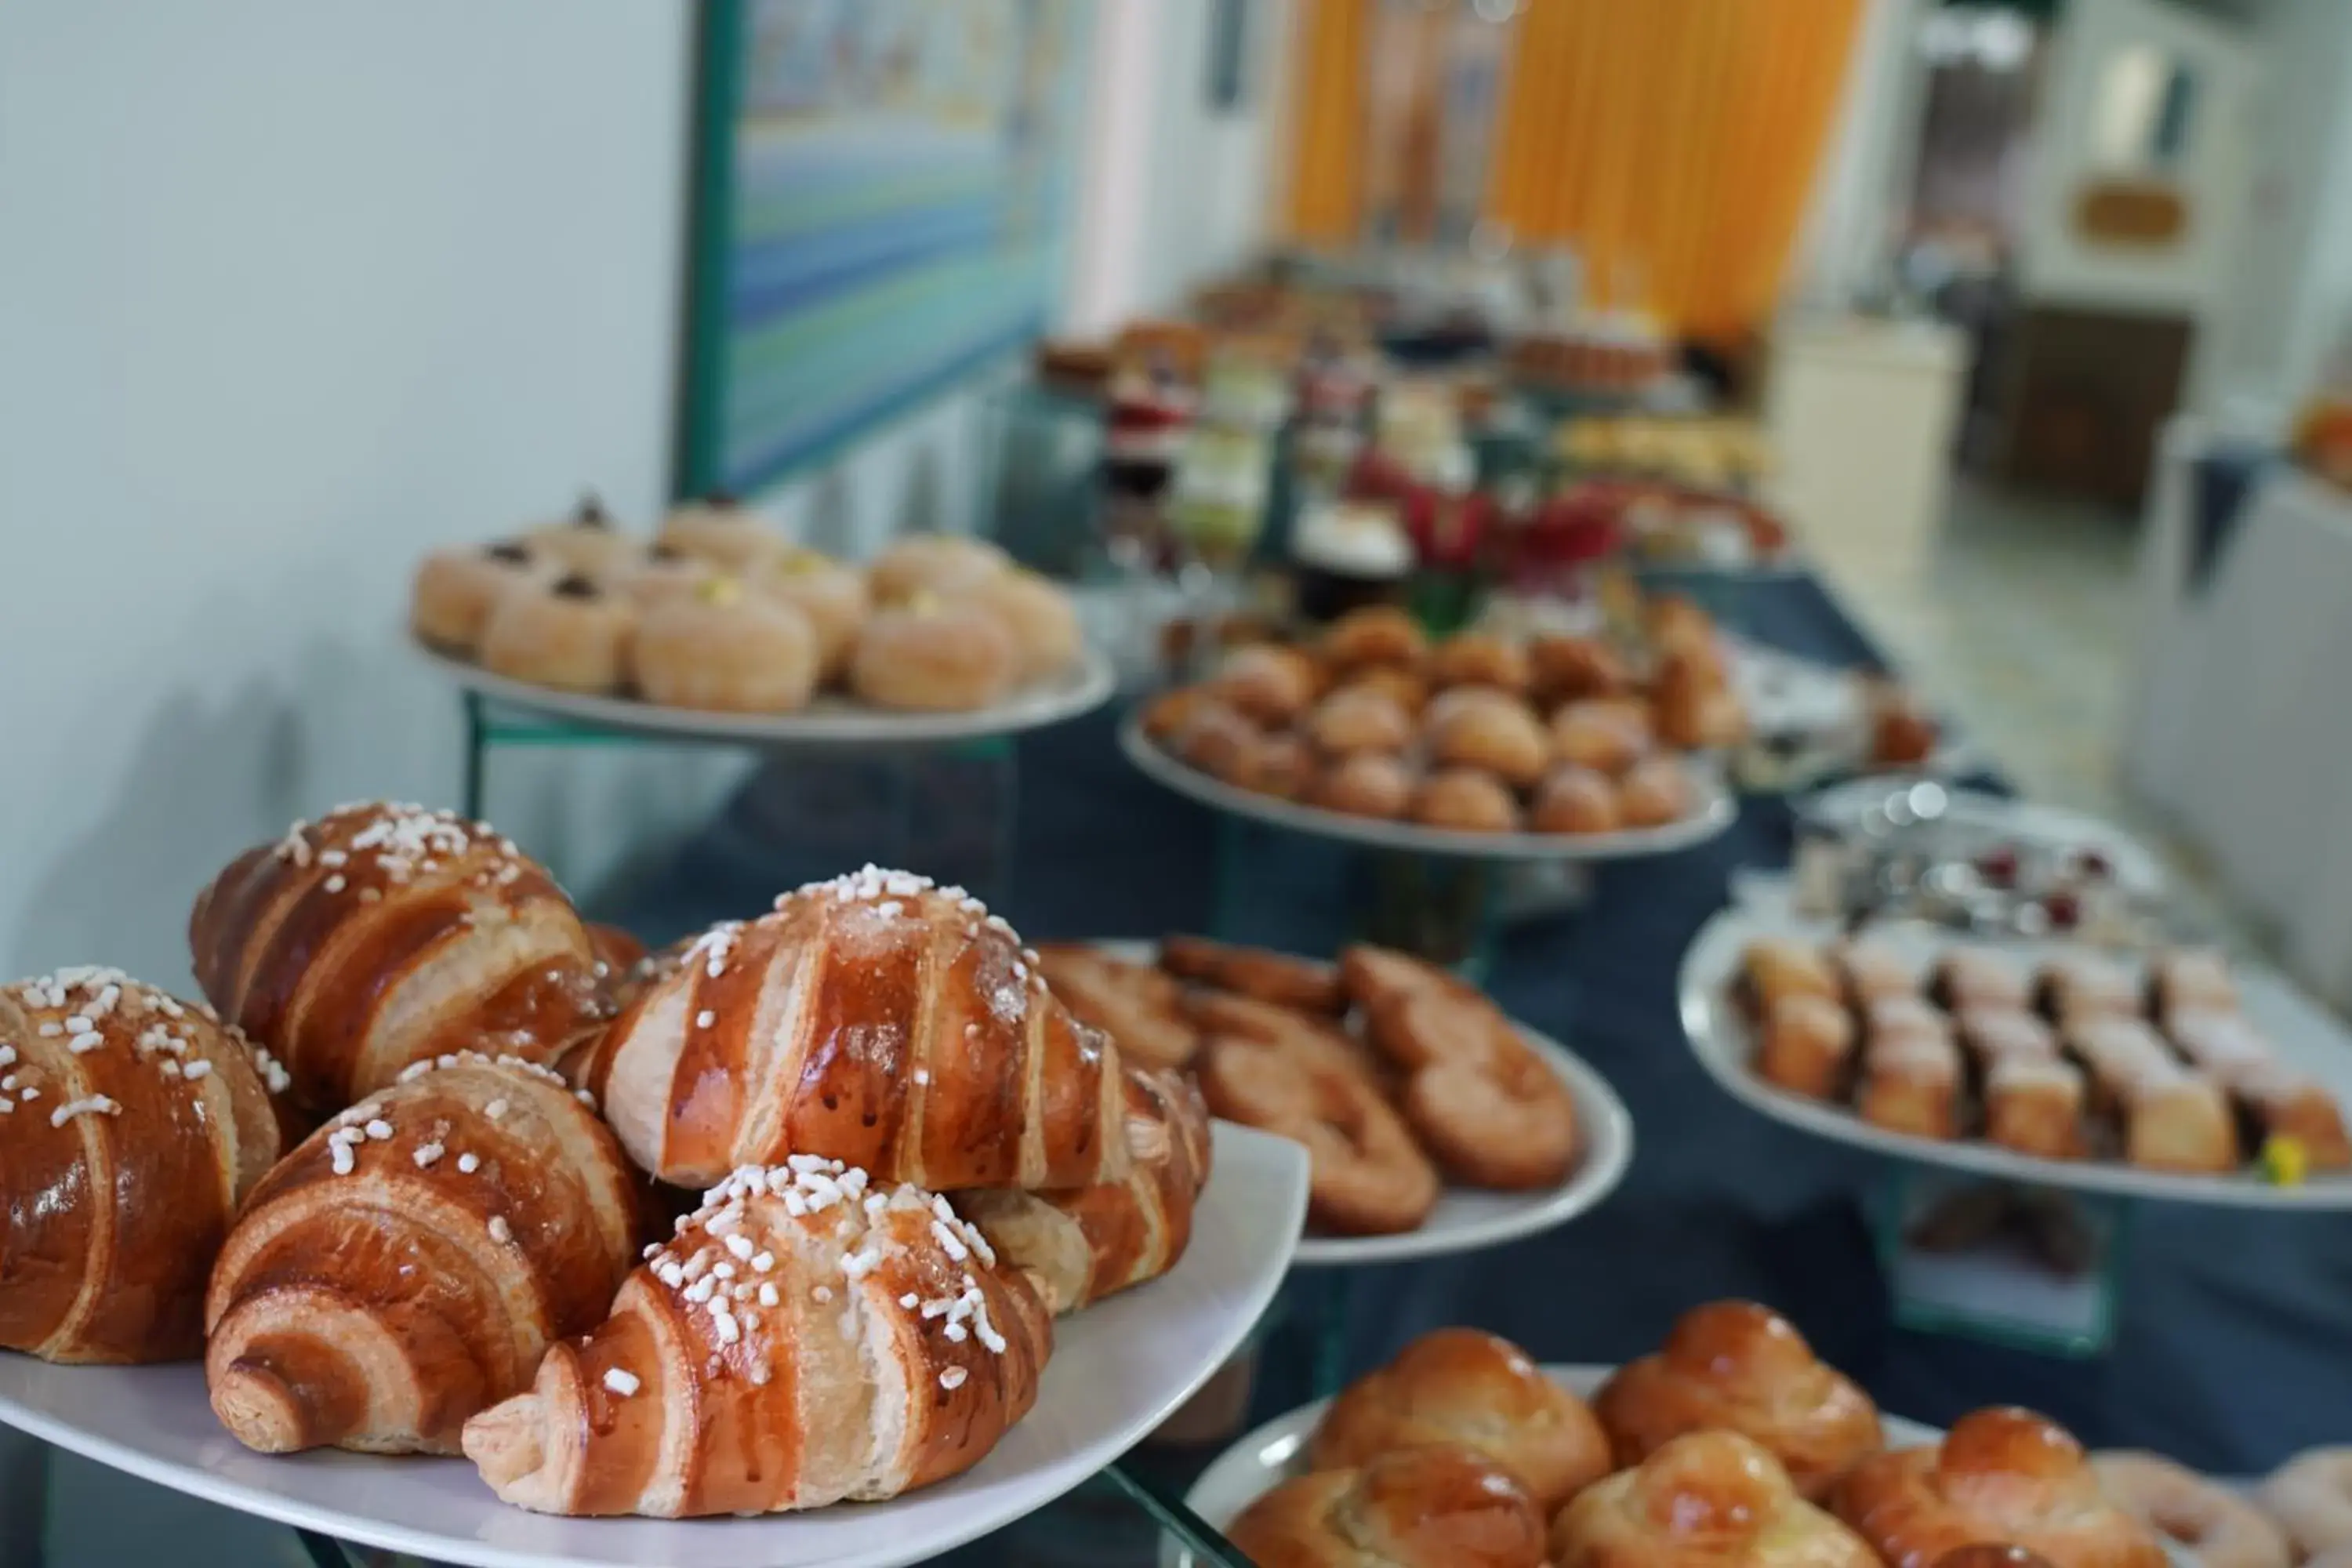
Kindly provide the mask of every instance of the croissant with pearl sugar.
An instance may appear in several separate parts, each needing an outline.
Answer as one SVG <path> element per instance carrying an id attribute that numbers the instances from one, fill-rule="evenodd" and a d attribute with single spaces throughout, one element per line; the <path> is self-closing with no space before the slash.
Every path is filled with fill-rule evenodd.
<path id="1" fill-rule="evenodd" d="M 745 1166 L 706 1194 L 705 1204 L 625 1281 L 608 1318 L 583 1337 L 557 1345 L 541 1363 L 533 1387 L 470 1420 L 463 1444 L 487 1483 L 508 1503 L 554 1514 L 678 1517 L 776 1512 L 892 1497 L 976 1465 L 1031 1407 L 1051 1344 L 1051 1321 L 1037 1296 L 939 1195 L 880 1181 L 839 1162 L 798 1154 L 773 1167 Z"/>
<path id="2" fill-rule="evenodd" d="M 277 1157 L 280 1134 L 268 1093 L 283 1070 L 212 1016 L 109 968 L 62 969 L 0 990 L 0 1346 L 62 1363 L 137 1363 L 183 1359 L 200 1352 L 205 1279 L 238 1206 Z"/>
<path id="3" fill-rule="evenodd" d="M 346 1111 L 289 1154 L 257 1188 L 222 1249 L 206 1301 L 206 1375 L 215 1413 L 239 1441 L 270 1454 L 329 1446 L 374 1452 L 454 1453 L 466 1418 L 527 1385 L 547 1345 L 601 1320 L 630 1264 L 635 1221 L 634 1179 L 604 1127 L 552 1070 L 512 1058 L 496 1061 L 467 1052 L 413 1065 L 399 1083 Z"/>
<path id="4" fill-rule="evenodd" d="M 380 803 L 345 806 L 238 857 L 199 895 L 189 920 L 195 975 L 219 1014 L 278 1056 L 292 1076 L 296 1098 L 317 1111 L 333 1112 L 391 1083 L 409 1063 L 467 1048 L 551 1062 L 607 1019 L 593 940 L 570 902 L 544 871 L 487 826 L 417 806 Z"/>
<path id="5" fill-rule="evenodd" d="M 769 916 L 715 927 L 611 1026 L 589 1066 L 589 1080 L 623 1144 L 643 1169 L 671 1184 L 704 1187 L 746 1164 L 770 1164 L 795 1152 L 837 1159 L 882 1179 L 945 1191 L 975 1187 L 1078 1188 L 1123 1181 L 1130 1170 L 1120 1056 L 1110 1037 L 1079 1022 L 1050 991 L 1036 959 L 1006 925 L 962 890 L 874 867 L 782 897 Z"/>

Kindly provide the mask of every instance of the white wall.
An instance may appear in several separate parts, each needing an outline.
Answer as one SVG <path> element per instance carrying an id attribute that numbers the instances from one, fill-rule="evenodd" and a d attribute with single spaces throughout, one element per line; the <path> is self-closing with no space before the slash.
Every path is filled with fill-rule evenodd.
<path id="1" fill-rule="evenodd" d="M 1177 306 L 1192 288 L 1248 260 L 1266 241 L 1289 75 L 1291 0 L 1248 0 L 1244 103 L 1231 112 L 1212 110 L 1207 97 L 1213 0 L 1098 0 L 1095 87 L 1068 326 L 1082 332 L 1109 330 L 1135 315 Z"/>
<path id="2" fill-rule="evenodd" d="M 0 971 L 101 958 L 178 984 L 186 902 L 215 865 L 293 816 L 365 794 L 453 801 L 460 784 L 456 699 L 404 655 L 399 632 L 411 564 L 433 542 L 489 537 L 594 486 L 626 517 L 649 518 L 666 485 L 688 62 L 685 8 L 645 0 L 211 0 L 198 7 L 166 0 L 19 0 L 0 9 L 0 508 L 15 589 L 0 623 L 0 726 L 13 756 L 0 773 Z M 708 765 L 603 767 L 558 792 L 544 756 L 498 772 L 491 801 L 518 834 L 577 877 L 599 868 L 589 843 L 640 800 L 689 794 Z"/>
<path id="3" fill-rule="evenodd" d="M 1915 44 L 1919 19 L 1931 8 L 1932 0 L 1867 0 L 1845 77 L 1839 110 L 1822 153 L 1787 289 L 1800 305 L 1838 310 L 1849 305 L 1862 288 L 1884 277 L 1896 228 L 1908 205 L 1925 100 L 1926 65 Z"/>
<path id="4" fill-rule="evenodd" d="M 2248 217 L 2232 288 L 2232 353 L 2225 373 L 2227 389 L 2255 402 L 2284 409 L 2306 392 L 2352 312 L 2352 6 L 2342 0 L 2267 0 L 2253 34 L 2263 77 L 2248 178 Z"/>

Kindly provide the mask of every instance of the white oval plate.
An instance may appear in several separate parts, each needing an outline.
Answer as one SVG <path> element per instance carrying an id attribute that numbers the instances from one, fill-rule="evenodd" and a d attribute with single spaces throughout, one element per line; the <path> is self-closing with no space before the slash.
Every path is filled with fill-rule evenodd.
<path id="1" fill-rule="evenodd" d="M 1306 1472 L 1303 1451 L 1329 1401 L 1322 1400 L 1305 1405 L 1256 1428 L 1224 1451 L 1201 1476 L 1184 1500 L 1192 1511 L 1222 1532 L 1255 1500 L 1285 1480 Z M 1615 1368 L 1591 1364 L 1546 1364 L 1548 1377 L 1589 1400 Z M 1941 1430 L 1894 1415 L 1881 1415 L 1889 1447 L 1909 1447 L 1940 1442 Z M 1179 1541 L 1162 1536 L 1161 1568 L 1196 1568 L 1199 1561 Z"/>
<path id="2" fill-rule="evenodd" d="M 1167 753 L 1142 732 L 1139 715 L 1130 715 L 1118 731 L 1121 746 L 1131 763 L 1157 783 L 1209 806 L 1294 831 L 1376 847 L 1433 856 L 1515 860 L 1614 860 L 1664 854 L 1696 847 L 1725 832 L 1737 816 L 1737 804 L 1713 767 L 1696 764 L 1689 771 L 1700 795 L 1699 810 L 1681 821 L 1660 827 L 1591 834 L 1479 833 L 1352 816 L 1242 790 L 1203 773 Z"/>
<path id="3" fill-rule="evenodd" d="M 1976 1140 L 1939 1141 L 1888 1131 L 1864 1121 L 1848 1110 L 1778 1089 L 1752 1072 L 1752 1032 L 1730 997 L 1744 947 L 1758 937 L 1786 936 L 1825 942 L 1836 933 L 1829 924 L 1738 908 L 1719 912 L 1702 928 L 1685 954 L 1677 987 L 1685 1034 L 1701 1065 L 1728 1093 L 1768 1116 L 1817 1135 L 1889 1156 L 2047 1187 L 2255 1208 L 2352 1210 L 2352 1172 L 2315 1174 L 2299 1186 L 2273 1186 L 2250 1170 L 2219 1177 L 2151 1171 L 2111 1161 L 2061 1161 L 2031 1156 Z M 2236 971 L 2244 1012 L 2271 1039 L 2283 1060 L 2310 1073 L 2344 1104 L 2352 1105 L 2352 1042 L 2339 1024 L 2273 976 L 2240 965 Z M 1963 943 L 1947 933 L 1915 925 L 1872 927 L 1871 936 L 1926 961 L 1929 953 Z M 2013 956 L 2075 951 L 2056 942 L 2029 948 L 2010 944 L 1999 948 Z"/>
<path id="4" fill-rule="evenodd" d="M 486 698 L 588 726 L 655 737 L 769 744 L 934 743 L 1013 733 L 1065 721 L 1098 707 L 1115 689 L 1115 673 L 1106 655 L 1088 646 L 1077 666 L 1050 679 L 1023 687 L 1000 703 L 970 711 L 940 713 L 900 712 L 874 708 L 836 694 L 821 694 L 804 710 L 770 715 L 728 713 L 667 707 L 628 698 L 568 693 L 507 678 L 415 643 L 417 654 L 456 683 Z"/>
<path id="5" fill-rule="evenodd" d="M 578 1520 L 541 1516 L 501 1504 L 465 1459 L 375 1457 L 330 1451 L 276 1458 L 245 1449 L 215 1421 L 200 1366 L 65 1367 L 0 1352 L 0 1420 L 86 1458 L 215 1503 L 359 1543 L 480 1568 L 885 1568 L 925 1560 L 1035 1510 L 1109 1465 L 1180 1406 L 1240 1345 L 1273 1300 L 1304 1222 L 1307 1164 L 1298 1146 L 1244 1128 L 1216 1126 L 1213 1175 L 1199 1204 L 1190 1250 L 1170 1274 L 1059 1322 L 1036 1405 L 972 1471 L 895 1500 L 751 1519 Z"/>
<path id="6" fill-rule="evenodd" d="M 2120 886 L 2146 897 L 2160 896 L 2168 882 L 2163 863 L 2137 838 L 2099 817 L 2056 806 L 1946 787 L 1947 804 L 1942 821 L 2057 851 L 2094 850 L 2107 859 Z M 1925 780 L 1913 775 L 1884 774 L 1853 779 L 1821 791 L 1800 805 L 1800 815 L 1831 827 L 1852 832 L 1885 800 Z"/>
<path id="7" fill-rule="evenodd" d="M 1307 1236 L 1299 1242 L 1293 1263 L 1297 1267 L 1349 1268 L 1397 1262 L 1485 1249 L 1561 1226 L 1598 1205 L 1622 1181 L 1633 1155 L 1634 1130 L 1630 1112 L 1603 1076 L 1560 1044 L 1515 1019 L 1513 1023 L 1524 1040 L 1545 1058 L 1567 1087 L 1576 1108 L 1581 1153 L 1577 1164 L 1556 1187 L 1531 1192 L 1510 1193 L 1447 1185 L 1428 1218 L 1415 1231 L 1372 1237 Z M 1111 939 L 1095 944 L 1128 963 L 1156 963 L 1157 942 Z"/>

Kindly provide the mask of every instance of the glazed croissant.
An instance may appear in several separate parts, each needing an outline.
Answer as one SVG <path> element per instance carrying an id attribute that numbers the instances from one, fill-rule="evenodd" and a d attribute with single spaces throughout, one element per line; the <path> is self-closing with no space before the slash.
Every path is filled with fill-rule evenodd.
<path id="1" fill-rule="evenodd" d="M 541 1363 L 534 1386 L 467 1423 L 464 1449 L 503 1500 L 545 1513 L 670 1517 L 772 1512 L 889 1497 L 961 1472 L 979 1461 L 1034 1403 L 1052 1325 L 1037 1296 L 942 1199 L 915 1187 L 877 1183 L 839 1162 L 796 1154 L 785 1165 L 737 1171 L 624 1286 L 608 1319 L 583 1338 L 558 1344 Z"/>
<path id="2" fill-rule="evenodd" d="M 1859 1464 L 1839 1488 L 1835 1511 L 1894 1568 L 1930 1568 L 1958 1547 L 1995 1541 L 2029 1549 L 2060 1568 L 2164 1568 L 2168 1555 L 2147 1531 L 2107 1499 L 2077 1441 L 2061 1426 L 2030 1411 L 1998 1406 L 1966 1415 L 1951 1427 L 1939 1446 L 1878 1454 Z"/>
<path id="3" fill-rule="evenodd" d="M 1725 1300 L 1696 1307 L 1680 1318 L 1660 1351 L 1622 1366 L 1598 1391 L 1592 1405 L 1622 1464 L 1637 1464 L 1676 1436 L 1715 1427 L 1738 1432 L 1762 1445 L 1783 1466 L 1801 1496 L 1819 1501 L 1849 1468 L 1883 1447 L 1881 1422 L 1874 1405 L 1857 1385 L 1820 1361 L 1796 1329 L 1779 1314 L 1753 1302 Z"/>
<path id="4" fill-rule="evenodd" d="M 610 1027 L 590 1067 L 590 1080 L 623 1144 L 644 1169 L 672 1184 L 707 1186 L 738 1167 L 801 1153 L 841 1160 L 884 1180 L 944 1190 L 975 1187 L 1073 1188 L 1122 1181 L 1128 1173 L 1123 1077 L 1116 1044 L 1076 1020 L 1056 998 L 1010 929 L 961 890 L 874 867 L 783 896 L 767 917 L 716 927 Z"/>
<path id="5" fill-rule="evenodd" d="M 222 1250 L 206 1300 L 206 1373 L 215 1413 L 239 1441 L 267 1453 L 333 1446 L 366 1451 L 455 1453 L 467 1417 L 527 1385 L 548 1344 L 600 1321 L 630 1265 L 635 1217 L 630 1174 L 607 1131 L 551 1070 L 520 1059 L 462 1053 L 413 1065 L 398 1084 L 343 1113 L 296 1150 L 261 1183 Z"/>
<path id="6" fill-rule="evenodd" d="M 1195 1087 L 1178 1074 L 1127 1068 L 1127 1138 L 1134 1154 L 1133 1168 L 1123 1182 L 1065 1191 L 1029 1193 L 1015 1189 L 976 1189 L 954 1194 L 953 1207 L 984 1233 L 1008 1266 L 1027 1274 L 1055 1315 L 1075 1311 L 1106 1296 L 1159 1277 L 1175 1266 L 1189 1244 L 1194 1204 L 1210 1173 L 1211 1133 L 1208 1114 Z"/>
<path id="7" fill-rule="evenodd" d="M 280 1142 L 265 1079 L 282 1079 L 282 1069 L 199 1005 L 188 1005 L 111 969 L 76 967 L 0 989 L 0 1346 L 65 1363 L 137 1363 L 189 1358 L 201 1351 L 204 1280 L 239 1205 L 276 1158 Z"/>
<path id="8" fill-rule="evenodd" d="M 1470 1328 L 1445 1328 L 1423 1335 L 1405 1347 L 1392 1362 L 1351 1384 L 1329 1405 L 1308 1442 L 1308 1460 L 1317 1468 L 1346 1468 L 1393 1449 L 1444 1444 L 1476 1453 L 1513 1475 L 1543 1510 L 1553 1510 L 1612 1469 L 1609 1441 L 1584 1401 L 1544 1374 L 1518 1347 L 1496 1336 Z"/>
<path id="9" fill-rule="evenodd" d="M 338 1110 L 387 1084 L 409 1063 L 467 1047 L 550 1062 L 606 1018 L 596 974 L 598 954 L 578 914 L 544 871 L 483 824 L 467 824 L 450 813 L 380 803 L 342 807 L 314 824 L 296 824 L 280 842 L 247 850 L 199 894 L 189 921 L 196 979 L 215 1008 L 286 1063 L 298 1098 L 319 1110 Z"/>
<path id="10" fill-rule="evenodd" d="M 1260 1568 L 1541 1568 L 1546 1560 L 1543 1517 L 1514 1477 L 1467 1450 L 1440 1446 L 1391 1450 L 1357 1468 L 1320 1470 L 1287 1480 L 1254 1502 L 1225 1531 L 1234 1547 Z"/>
<path id="11" fill-rule="evenodd" d="M 1699 1431 L 1671 1440 L 1636 1468 L 1621 1471 L 1582 1491 L 1553 1521 L 1549 1543 L 1557 1568 L 1878 1568 L 1878 1557 L 1850 1529 L 1801 1496 L 1779 1463 L 1761 1446 L 1732 1431 Z"/>

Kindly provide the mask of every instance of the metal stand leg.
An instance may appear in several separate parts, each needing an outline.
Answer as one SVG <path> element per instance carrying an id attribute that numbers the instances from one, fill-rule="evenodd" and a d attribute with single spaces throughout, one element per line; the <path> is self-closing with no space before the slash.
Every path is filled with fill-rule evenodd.
<path id="1" fill-rule="evenodd" d="M 0 1563 L 29 1568 L 41 1568 L 46 1560 L 45 1548 L 50 1450 L 47 1444 L 29 1436 L 0 1429 Z"/>
<path id="2" fill-rule="evenodd" d="M 462 791 L 463 815 L 468 822 L 483 820 L 485 754 L 488 742 L 483 700 L 478 693 L 468 690 L 462 697 L 466 731 L 466 749 Z"/>
<path id="3" fill-rule="evenodd" d="M 1327 1280 L 1317 1314 L 1313 1393 L 1318 1399 L 1336 1395 L 1347 1382 L 1347 1339 L 1354 1274 L 1353 1270 L 1325 1270 Z"/>
<path id="4" fill-rule="evenodd" d="M 295 1533 L 315 1568 L 352 1568 L 352 1561 L 341 1542 L 320 1533 L 298 1528 Z"/>
<path id="5" fill-rule="evenodd" d="M 1218 1532 L 1178 1498 L 1163 1493 L 1158 1487 L 1115 1463 L 1102 1473 L 1190 1549 L 1195 1568 L 1251 1568 L 1247 1561 L 1235 1552 Z"/>

